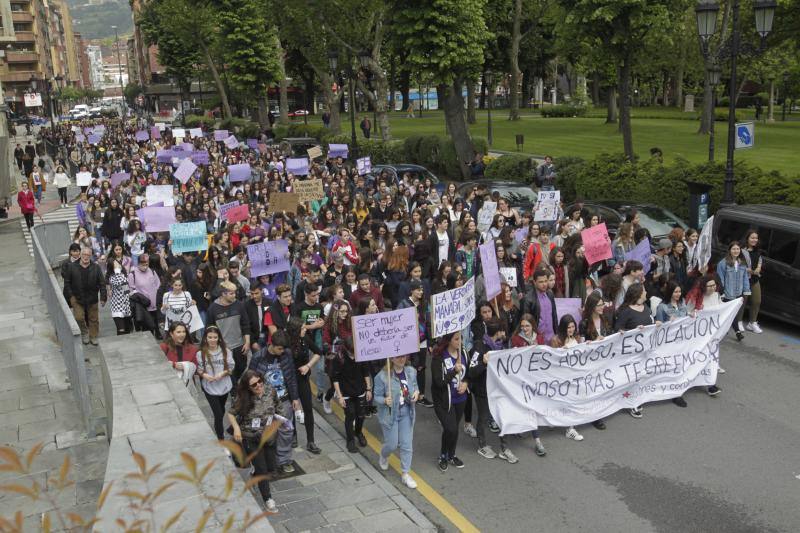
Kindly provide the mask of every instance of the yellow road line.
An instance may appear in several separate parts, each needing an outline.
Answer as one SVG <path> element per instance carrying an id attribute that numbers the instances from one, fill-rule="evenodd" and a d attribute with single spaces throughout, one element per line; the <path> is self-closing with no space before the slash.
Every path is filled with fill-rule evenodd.
<path id="1" fill-rule="evenodd" d="M 422 477 L 412 470 L 409 472 L 412 477 L 418 484 L 417 491 L 460 531 L 470 533 L 476 533 L 481 531 L 475 526 L 448 501 L 425 481 Z M 383 444 L 365 428 L 363 428 L 362 432 L 366 438 L 368 445 L 375 453 L 379 455 Z M 394 453 L 389 458 L 389 464 L 397 473 L 402 473 L 399 459 Z M 344 413 L 340 405 L 332 400 L 331 405 L 335 414 L 342 422 L 344 419 Z M 312 392 L 316 396 L 316 386 L 312 383 Z"/>

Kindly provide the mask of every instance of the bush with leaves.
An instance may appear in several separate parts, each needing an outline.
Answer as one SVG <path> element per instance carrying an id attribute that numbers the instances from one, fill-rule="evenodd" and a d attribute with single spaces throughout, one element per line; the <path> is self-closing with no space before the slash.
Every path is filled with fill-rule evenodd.
<path id="1" fill-rule="evenodd" d="M 228 130 L 228 131 L 237 135 L 237 137 L 252 138 L 257 138 L 260 133 L 260 127 L 258 123 L 236 117 L 224 120 L 220 123 L 220 129 Z"/>
<path id="2" fill-rule="evenodd" d="M 547 118 L 567 118 L 582 117 L 586 116 L 588 110 L 586 106 L 581 106 L 569 104 L 562 105 L 558 105 L 547 107 L 543 107 L 541 110 L 542 117 Z"/>
<path id="3" fill-rule="evenodd" d="M 506 154 L 491 161 L 486 168 L 485 175 L 486 179 L 499 180 L 507 180 L 518 181 L 526 184 L 533 182 L 535 174 L 536 164 L 534 160 L 529 156 L 518 154 Z"/>
<path id="4" fill-rule="evenodd" d="M 207 128 L 213 128 L 216 122 L 216 118 L 200 115 L 186 115 L 183 122 L 185 127 L 190 128 L 195 128 L 203 126 Z"/>

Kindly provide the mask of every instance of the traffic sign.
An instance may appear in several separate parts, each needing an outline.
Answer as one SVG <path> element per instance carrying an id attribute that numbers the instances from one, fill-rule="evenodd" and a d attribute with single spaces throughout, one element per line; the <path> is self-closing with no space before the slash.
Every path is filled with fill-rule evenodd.
<path id="1" fill-rule="evenodd" d="M 753 148 L 754 144 L 754 122 L 745 122 L 735 124 L 735 149 Z"/>

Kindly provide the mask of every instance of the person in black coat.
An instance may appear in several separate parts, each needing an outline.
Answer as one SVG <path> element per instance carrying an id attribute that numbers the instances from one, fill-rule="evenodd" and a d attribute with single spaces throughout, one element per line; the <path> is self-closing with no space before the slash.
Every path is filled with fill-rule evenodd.
<path id="1" fill-rule="evenodd" d="M 264 324 L 264 315 L 270 310 L 270 303 L 264 299 L 262 287 L 259 283 L 254 283 L 250 288 L 250 297 L 245 303 L 245 312 L 247 313 L 250 325 L 250 335 L 251 347 L 254 353 L 258 351 L 260 347 L 265 345 Z"/>
<path id="2" fill-rule="evenodd" d="M 97 339 L 99 334 L 99 314 L 98 301 L 105 305 L 107 298 L 107 291 L 104 276 L 99 266 L 92 262 L 92 250 L 85 247 L 80 250 L 80 260 L 68 264 L 62 273 L 64 281 L 63 293 L 71 304 L 74 316 L 80 328 L 84 344 L 98 345 Z"/>
<path id="3" fill-rule="evenodd" d="M 124 213 L 120 207 L 117 198 L 111 198 L 109 207 L 104 214 L 101 233 L 104 239 L 109 242 L 116 241 L 122 241 L 124 234 L 123 230 L 121 226 L 121 222 L 124 217 Z"/>
<path id="4" fill-rule="evenodd" d="M 450 221 L 448 215 L 444 214 L 440 214 L 435 220 L 436 225 L 434 231 L 432 231 L 427 240 L 431 256 L 433 260 L 433 268 L 437 269 L 442 262 L 446 261 L 455 262 L 456 242 L 452 232 L 449 228 Z M 439 250 L 447 245 L 447 253 L 446 258 Z"/>

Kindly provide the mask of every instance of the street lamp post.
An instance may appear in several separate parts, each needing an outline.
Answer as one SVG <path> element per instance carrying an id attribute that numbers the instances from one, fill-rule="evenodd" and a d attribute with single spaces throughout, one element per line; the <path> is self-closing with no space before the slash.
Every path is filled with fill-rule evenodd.
<path id="1" fill-rule="evenodd" d="M 349 79 L 349 107 L 351 127 L 352 158 L 358 158 L 358 147 L 355 128 L 355 91 L 354 74 L 350 58 L 348 58 L 345 68 L 345 74 Z M 334 78 L 337 79 L 338 67 L 338 52 L 332 50 L 328 55 L 329 65 Z"/>
<path id="2" fill-rule="evenodd" d="M 113 25 L 111 27 L 115 32 L 115 38 L 117 53 L 118 65 L 119 79 L 119 83 L 121 92 L 122 106 L 122 110 L 123 120 L 125 117 L 125 108 L 126 110 L 123 82 L 122 69 L 121 60 L 119 39 L 118 34 L 118 30 L 117 26 Z"/>
<path id="3" fill-rule="evenodd" d="M 487 96 L 487 143 L 490 148 L 493 143 L 492 111 L 494 98 L 493 93 L 494 89 L 492 79 L 492 71 L 487 70 L 484 77 L 484 80 L 486 84 Z"/>
<path id="4" fill-rule="evenodd" d="M 720 80 L 721 70 L 716 64 L 709 71 L 709 83 L 712 88 L 712 115 L 709 127 L 709 145 L 708 149 L 709 155 L 709 161 L 714 161 L 715 157 L 715 129 L 716 115 L 715 111 L 716 99 L 716 88 L 719 84 Z"/>
<path id="5" fill-rule="evenodd" d="M 729 83 L 729 105 L 727 151 L 723 198 L 721 204 L 723 206 L 735 205 L 734 188 L 735 184 L 734 169 L 734 158 L 736 127 L 735 119 L 736 99 L 738 89 L 737 74 L 737 61 L 741 46 L 739 28 L 739 20 L 740 0 L 732 0 L 732 31 L 730 42 L 721 47 L 717 56 L 730 55 L 731 71 Z M 714 0 L 707 0 L 698 3 L 695 10 L 698 32 L 701 39 L 701 50 L 705 58 L 709 58 L 710 54 L 707 45 L 709 38 L 715 33 L 717 18 L 719 11 L 719 4 Z M 766 37 L 771 31 L 776 5 L 775 0 L 754 0 L 754 10 L 756 29 L 761 38 L 761 47 L 754 52 L 763 51 Z M 715 63 L 721 57 L 713 57 Z"/>

